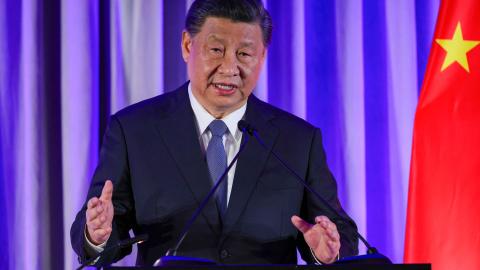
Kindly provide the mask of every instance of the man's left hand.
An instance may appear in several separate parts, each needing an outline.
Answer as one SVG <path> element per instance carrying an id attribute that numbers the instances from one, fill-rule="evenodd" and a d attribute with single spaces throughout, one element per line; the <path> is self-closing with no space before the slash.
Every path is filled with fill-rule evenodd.
<path id="1" fill-rule="evenodd" d="M 317 259 L 321 262 L 326 264 L 334 262 L 337 258 L 340 248 L 340 237 L 336 225 L 325 216 L 319 216 L 315 218 L 315 224 L 311 224 L 295 215 L 291 219 L 294 226 L 301 232 L 302 232 L 305 240 L 308 245 L 314 253 Z"/>

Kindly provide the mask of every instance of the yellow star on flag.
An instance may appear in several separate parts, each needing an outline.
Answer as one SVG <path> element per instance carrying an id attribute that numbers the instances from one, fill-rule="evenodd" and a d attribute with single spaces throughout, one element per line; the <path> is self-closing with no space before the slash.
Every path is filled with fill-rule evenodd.
<path id="1" fill-rule="evenodd" d="M 441 69 L 442 72 L 453 63 L 456 62 L 462 66 L 469 73 L 469 68 L 467 56 L 467 53 L 479 44 L 480 44 L 480 41 L 465 40 L 464 41 L 460 22 L 458 22 L 452 39 L 436 39 L 436 41 L 447 53 Z"/>

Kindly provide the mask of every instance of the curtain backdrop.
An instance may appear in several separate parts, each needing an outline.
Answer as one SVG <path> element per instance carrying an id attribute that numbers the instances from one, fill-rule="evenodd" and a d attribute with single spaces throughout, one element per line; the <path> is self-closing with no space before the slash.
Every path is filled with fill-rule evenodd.
<path id="1" fill-rule="evenodd" d="M 180 42 L 185 14 L 192 0 L 101 0 L 68 1 L 52 0 L 2 0 L 0 4 L 0 196 L 0 265 L 13 269 L 69 269 L 79 265 L 70 245 L 69 230 L 76 213 L 84 202 L 90 179 L 96 164 L 103 134 L 109 115 L 130 104 L 174 89 L 187 79 L 185 66 L 181 57 Z M 356 221 L 360 231 L 370 242 L 395 262 L 402 261 L 413 117 L 431 43 L 439 0 L 416 1 L 412 0 L 397 1 L 317 0 L 294 1 L 267 0 L 266 5 L 272 15 L 274 24 L 273 41 L 255 94 L 262 99 L 307 120 L 322 129 L 329 164 L 338 182 L 340 198 L 346 210 Z M 121 264 L 134 264 L 131 256 Z"/>

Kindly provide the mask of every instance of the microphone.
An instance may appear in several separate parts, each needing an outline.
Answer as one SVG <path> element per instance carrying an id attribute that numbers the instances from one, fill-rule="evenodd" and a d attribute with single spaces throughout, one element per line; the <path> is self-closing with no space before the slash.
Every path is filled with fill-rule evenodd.
<path id="1" fill-rule="evenodd" d="M 213 196 L 220 185 L 226 178 L 226 176 L 232 167 L 238 159 L 240 154 L 244 149 L 249 139 L 249 136 L 245 136 L 245 139 L 240 146 L 239 150 L 234 157 L 228 166 L 217 180 L 215 184 L 210 191 L 203 200 L 185 226 L 182 232 L 173 249 L 168 250 L 165 256 L 159 258 L 154 264 L 154 266 L 182 266 L 205 265 L 216 265 L 217 263 L 208 259 L 178 256 L 176 255 L 179 248 L 182 243 L 186 237 L 193 224 L 206 206 L 208 202 Z M 244 120 L 240 120 L 238 124 L 238 128 L 244 133 L 248 131 L 244 127 L 239 124 Z"/>
<path id="2" fill-rule="evenodd" d="M 246 131 L 249 135 L 253 135 L 254 131 L 257 131 L 249 123 L 244 120 L 240 120 L 238 123 L 238 128 L 243 131 Z"/>
<path id="3" fill-rule="evenodd" d="M 371 246 L 365 238 L 355 229 L 355 236 L 358 237 L 367 248 L 367 254 L 365 255 L 355 256 L 343 258 L 335 263 L 340 264 L 360 264 L 364 263 L 373 264 L 392 264 L 391 260 L 387 257 L 379 253 L 377 249 Z M 318 192 L 311 188 L 305 180 L 296 172 L 280 157 L 279 157 L 272 148 L 271 152 L 274 157 L 280 162 L 282 166 L 288 170 L 290 174 L 294 176 L 306 189 L 318 199 L 319 199 L 326 208 L 343 223 L 348 222 L 343 216 L 339 214 L 337 210 L 328 203 Z M 254 127 L 244 120 L 240 120 L 238 124 L 239 128 L 246 131 L 249 135 L 255 137 L 261 146 L 266 150 L 268 150 L 268 148 L 258 134 L 257 130 Z"/>
<path id="4" fill-rule="evenodd" d="M 142 234 L 131 238 L 125 239 L 118 242 L 114 245 L 110 247 L 105 249 L 94 257 L 88 260 L 78 267 L 77 270 L 83 269 L 84 267 L 88 266 L 96 260 L 102 256 L 118 248 L 123 248 L 128 247 L 132 245 L 137 244 L 144 242 L 148 240 L 148 235 L 146 234 Z"/>

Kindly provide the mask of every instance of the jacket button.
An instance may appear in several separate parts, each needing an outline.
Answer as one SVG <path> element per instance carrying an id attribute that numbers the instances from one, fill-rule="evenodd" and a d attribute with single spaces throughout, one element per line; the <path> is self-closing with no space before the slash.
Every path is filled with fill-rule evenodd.
<path id="1" fill-rule="evenodd" d="M 229 256 L 229 252 L 227 250 L 223 249 L 222 251 L 221 249 L 220 255 L 221 259 L 225 259 Z"/>

